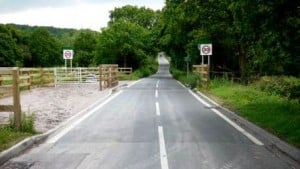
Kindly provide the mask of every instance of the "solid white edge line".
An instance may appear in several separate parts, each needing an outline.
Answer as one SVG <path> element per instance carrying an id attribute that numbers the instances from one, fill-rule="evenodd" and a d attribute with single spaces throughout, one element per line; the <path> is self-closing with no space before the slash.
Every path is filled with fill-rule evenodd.
<path id="1" fill-rule="evenodd" d="M 110 97 L 106 100 L 100 104 L 96 107 L 91 110 L 87 113 L 85 114 L 79 119 L 70 125 L 66 127 L 59 132 L 54 136 L 47 140 L 46 143 L 48 143 L 52 144 L 56 142 L 61 138 L 67 133 L 80 123 L 84 120 L 90 116 L 106 104 L 116 97 L 123 92 L 121 91 L 118 92 L 114 95 Z"/>
<path id="2" fill-rule="evenodd" d="M 158 131 L 159 141 L 160 155 L 161 165 L 161 169 L 169 169 L 168 162 L 168 160 L 166 150 L 164 135 L 163 128 L 162 126 L 158 126 Z"/>
<path id="3" fill-rule="evenodd" d="M 186 88 L 186 86 L 185 86 L 180 82 L 178 81 L 176 82 L 184 88 Z"/>
<path id="4" fill-rule="evenodd" d="M 212 110 L 211 108 L 212 111 L 228 123 L 232 126 L 237 130 L 247 137 L 250 140 L 257 145 L 262 146 L 264 145 L 261 141 L 249 133 L 241 127 L 232 121 L 224 115 L 219 111 L 213 108 Z M 190 94 L 192 94 L 197 100 L 203 104 L 208 107 L 212 106 L 209 104 L 194 93 L 190 90 L 189 89 Z"/>
<path id="5" fill-rule="evenodd" d="M 128 88 L 143 80 L 144 79 L 140 79 L 136 81 L 127 86 Z"/>
<path id="6" fill-rule="evenodd" d="M 156 115 L 159 116 L 160 116 L 160 111 L 159 104 L 160 103 L 156 102 Z"/>

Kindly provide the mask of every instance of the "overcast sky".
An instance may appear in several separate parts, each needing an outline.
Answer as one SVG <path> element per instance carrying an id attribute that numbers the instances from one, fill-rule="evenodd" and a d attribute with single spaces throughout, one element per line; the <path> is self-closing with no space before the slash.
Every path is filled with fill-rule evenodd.
<path id="1" fill-rule="evenodd" d="M 161 9 L 164 5 L 165 0 L 0 0 L 0 23 L 10 23 L 31 25 L 46 26 L 52 26 L 66 28 L 77 28 L 75 29 L 87 28 L 99 31 L 101 27 L 106 27 L 109 20 L 109 11 L 113 10 L 116 7 L 120 7 L 129 4 L 131 5 L 142 6 L 156 10 Z"/>

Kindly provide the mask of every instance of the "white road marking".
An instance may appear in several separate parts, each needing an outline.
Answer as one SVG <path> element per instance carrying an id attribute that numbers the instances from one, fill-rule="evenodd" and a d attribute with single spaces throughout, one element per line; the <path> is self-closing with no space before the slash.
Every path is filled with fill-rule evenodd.
<path id="1" fill-rule="evenodd" d="M 180 82 L 178 81 L 176 82 L 184 88 L 186 88 L 186 86 L 185 86 Z"/>
<path id="2" fill-rule="evenodd" d="M 160 87 L 159 86 L 159 81 L 160 83 L 159 79 L 156 84 L 156 88 Z"/>
<path id="3" fill-rule="evenodd" d="M 158 126 L 158 133 L 159 139 L 160 155 L 161 165 L 161 169 L 169 169 L 168 162 L 168 160 L 166 150 L 164 135 L 163 128 L 162 126 Z"/>
<path id="4" fill-rule="evenodd" d="M 241 127 L 232 121 L 224 115 L 219 111 L 213 108 L 212 110 L 211 108 L 212 111 L 228 123 L 232 126 L 237 130 L 247 137 L 250 140 L 257 145 L 262 146 L 264 145 L 261 141 L 249 133 Z M 203 104 L 208 107 L 212 106 L 206 102 L 197 95 L 190 90 L 189 91 L 197 100 Z"/>
<path id="5" fill-rule="evenodd" d="M 159 104 L 160 103 L 156 102 L 156 115 L 159 116 L 160 116 L 160 111 Z"/>
<path id="6" fill-rule="evenodd" d="M 158 98 L 158 92 L 159 91 L 155 90 L 155 97 Z"/>
<path id="7" fill-rule="evenodd" d="M 91 110 L 85 114 L 79 119 L 70 125 L 61 130 L 61 131 L 54 136 L 49 139 L 48 139 L 46 143 L 54 143 L 56 142 L 61 138 L 67 133 L 80 123 L 87 118 L 97 111 L 102 107 L 112 100 L 113 99 L 122 93 L 122 91 L 120 91 L 118 92 L 114 95 L 110 97 L 106 100 L 100 104 L 96 107 Z"/>

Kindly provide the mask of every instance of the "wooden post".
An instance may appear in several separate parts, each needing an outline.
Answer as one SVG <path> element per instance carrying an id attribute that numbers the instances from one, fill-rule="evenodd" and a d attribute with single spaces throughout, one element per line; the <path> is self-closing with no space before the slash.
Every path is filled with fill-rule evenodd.
<path id="1" fill-rule="evenodd" d="M 14 124 L 16 129 L 19 130 L 21 129 L 21 113 L 20 96 L 19 79 L 19 68 L 13 68 L 13 100 L 14 117 Z"/>
<path id="2" fill-rule="evenodd" d="M 39 86 L 40 88 L 43 84 L 43 70 L 44 69 L 40 68 L 39 73 L 40 82 L 40 86 Z"/>
<path id="3" fill-rule="evenodd" d="M 101 92 L 103 87 L 102 84 L 102 75 L 103 77 L 102 72 L 102 65 L 100 65 L 99 68 L 99 87 Z"/>

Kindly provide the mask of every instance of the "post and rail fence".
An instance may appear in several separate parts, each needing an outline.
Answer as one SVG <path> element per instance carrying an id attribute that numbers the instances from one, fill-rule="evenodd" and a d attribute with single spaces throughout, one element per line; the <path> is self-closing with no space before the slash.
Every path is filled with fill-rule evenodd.
<path id="1" fill-rule="evenodd" d="M 0 68 L 0 96 L 3 95 L 13 94 L 13 103 L 10 105 L 0 105 L 0 112 L 14 112 L 14 127 L 18 130 L 22 129 L 21 128 L 21 113 L 20 94 L 20 81 L 19 72 L 20 72 L 19 68 Z"/>
<path id="2" fill-rule="evenodd" d="M 30 90 L 36 87 L 55 87 L 60 84 L 81 83 L 99 83 L 99 89 L 102 90 L 116 86 L 118 83 L 118 79 L 117 74 L 126 74 L 131 76 L 132 72 L 132 68 L 125 68 L 119 67 L 115 64 L 103 64 L 98 67 L 88 68 L 74 68 L 70 69 L 64 68 L 24 68 L 0 67 L 0 98 L 3 97 L 12 96 L 13 100 L 11 105 L 0 105 L 0 112 L 14 112 L 14 123 L 16 129 L 20 129 L 21 125 L 21 112 L 20 95 L 20 91 L 26 90 Z"/>
<path id="3" fill-rule="evenodd" d="M 118 85 L 118 80 L 117 76 L 118 70 L 118 65 L 116 64 L 101 64 L 99 67 L 99 86 L 100 90 L 104 90 L 104 89 L 113 87 L 117 85 Z"/>
<path id="4" fill-rule="evenodd" d="M 193 72 L 199 75 L 201 79 L 202 80 L 200 81 L 209 82 L 210 78 L 210 72 L 208 64 L 203 64 L 201 65 L 193 65 Z"/>

